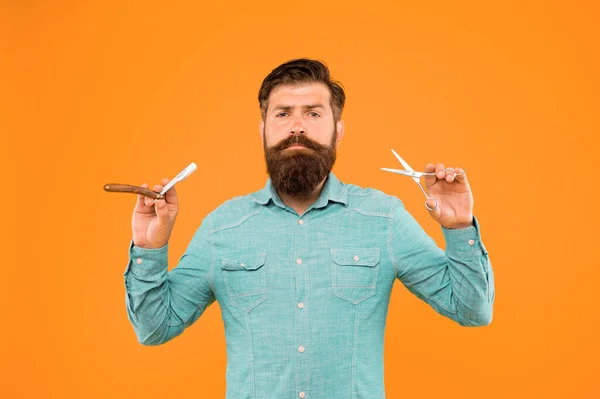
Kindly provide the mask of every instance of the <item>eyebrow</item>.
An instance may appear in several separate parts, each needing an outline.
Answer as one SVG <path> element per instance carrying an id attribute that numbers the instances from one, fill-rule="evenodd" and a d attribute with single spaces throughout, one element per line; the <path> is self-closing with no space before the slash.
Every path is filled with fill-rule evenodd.
<path id="1" fill-rule="evenodd" d="M 295 106 L 291 106 L 277 105 L 274 109 L 274 111 L 281 110 L 288 111 L 295 108 Z M 309 105 L 301 106 L 301 108 L 308 109 L 322 108 L 325 109 L 324 105 L 322 104 L 313 104 Z"/>

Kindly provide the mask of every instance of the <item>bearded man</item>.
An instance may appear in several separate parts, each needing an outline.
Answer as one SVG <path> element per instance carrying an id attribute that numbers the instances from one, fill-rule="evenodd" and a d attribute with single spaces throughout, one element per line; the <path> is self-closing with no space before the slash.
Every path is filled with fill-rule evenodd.
<path id="1" fill-rule="evenodd" d="M 404 207 L 400 199 L 377 190 L 343 183 L 331 172 L 345 127 L 341 117 L 346 95 L 341 85 L 332 80 L 326 64 L 312 59 L 295 59 L 278 66 L 264 79 L 258 97 L 262 118 L 260 128 L 269 179 L 263 189 L 227 201 L 205 217 L 175 269 L 168 273 L 168 242 L 179 207 L 175 187 L 166 192 L 166 199 L 154 200 L 139 194 L 132 218 L 133 233 L 125 276 L 127 313 L 141 345 L 160 345 L 174 338 L 195 322 L 213 302 L 219 301 L 225 328 L 228 364 L 226 371 L 226 399 L 305 398 L 317 399 L 384 398 L 383 347 L 387 311 L 393 284 L 397 280 L 440 314 L 464 326 L 485 326 L 491 322 L 495 295 L 493 270 L 481 238 L 478 221 L 473 214 L 473 197 L 466 177 L 461 168 L 445 168 L 443 164 L 428 164 L 424 169 L 437 175 L 427 177 L 427 192 L 436 200 L 427 201 L 430 214 L 440 225 L 446 241 L 446 251 L 439 248 Z M 159 193 L 169 180 L 165 178 L 153 190 Z"/>

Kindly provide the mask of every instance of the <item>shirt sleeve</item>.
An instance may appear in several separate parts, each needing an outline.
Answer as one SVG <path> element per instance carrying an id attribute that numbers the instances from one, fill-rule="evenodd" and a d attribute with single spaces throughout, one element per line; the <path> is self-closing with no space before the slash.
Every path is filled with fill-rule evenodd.
<path id="1" fill-rule="evenodd" d="M 210 240 L 208 219 L 206 217 L 193 237 L 177 266 L 168 273 L 168 243 L 161 248 L 147 249 L 135 246 L 132 239 L 129 245 L 129 260 L 124 275 L 126 295 L 126 308 L 128 317 L 133 326 L 139 342 L 144 345 L 158 345 L 166 342 L 179 335 L 199 318 L 202 314 L 215 300 L 212 284 L 212 249 Z"/>
<path id="2" fill-rule="evenodd" d="M 427 303 L 436 311 L 464 326 L 483 326 L 491 323 L 495 296 L 494 276 L 488 254 L 481 238 L 479 223 L 474 215 L 473 226 L 461 229 L 448 229 L 441 226 L 446 242 L 446 251 L 439 248 L 433 239 L 429 237 L 399 199 L 395 199 L 396 203 L 391 232 L 391 256 L 397 271 L 396 276 L 408 290 Z"/>

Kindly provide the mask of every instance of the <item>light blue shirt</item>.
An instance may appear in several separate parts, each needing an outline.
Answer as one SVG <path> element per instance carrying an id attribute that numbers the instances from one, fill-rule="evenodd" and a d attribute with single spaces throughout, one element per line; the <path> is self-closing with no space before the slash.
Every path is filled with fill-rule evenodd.
<path id="1" fill-rule="evenodd" d="M 195 322 L 215 300 L 219 302 L 225 327 L 228 364 L 226 370 L 226 399 L 326 399 L 385 398 L 383 359 L 384 331 L 392 287 L 397 278 L 411 292 L 427 303 L 437 312 L 464 326 L 485 326 L 491 322 L 494 298 L 494 276 L 488 254 L 482 242 L 477 218 L 471 227 L 453 230 L 442 227 L 447 250 L 440 249 L 405 208 L 399 199 L 377 190 L 342 183 L 331 172 L 318 199 L 301 216 L 283 203 L 269 180 L 262 190 L 227 201 L 205 217 L 175 269 L 168 273 L 168 245 L 155 249 L 143 249 L 130 242 L 128 264 L 125 272 L 126 304 L 128 315 L 140 344 L 159 345 L 174 338 Z"/>

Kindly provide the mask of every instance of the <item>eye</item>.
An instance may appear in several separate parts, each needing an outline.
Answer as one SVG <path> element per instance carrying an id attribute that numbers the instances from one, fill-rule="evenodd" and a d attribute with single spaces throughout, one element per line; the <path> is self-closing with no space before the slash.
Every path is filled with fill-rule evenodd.
<path id="1" fill-rule="evenodd" d="M 320 115 L 318 113 L 314 112 L 310 112 L 310 114 L 315 116 L 320 117 Z"/>
<path id="2" fill-rule="evenodd" d="M 288 114 L 286 112 L 283 112 L 279 113 L 275 116 L 278 117 L 279 117 L 284 114 Z"/>

